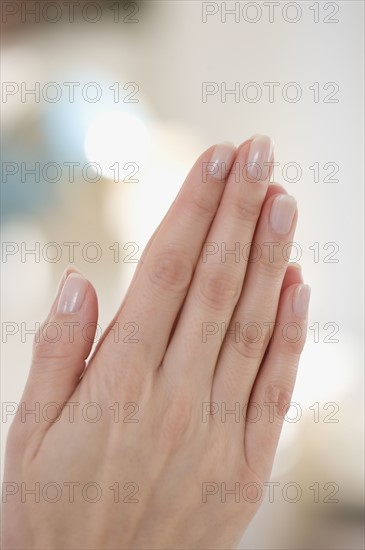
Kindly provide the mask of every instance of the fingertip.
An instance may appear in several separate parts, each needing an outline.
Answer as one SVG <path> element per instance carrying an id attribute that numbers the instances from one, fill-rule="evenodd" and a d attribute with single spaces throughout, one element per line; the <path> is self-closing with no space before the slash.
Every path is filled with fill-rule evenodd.
<path id="1" fill-rule="evenodd" d="M 286 190 L 282 185 L 275 183 L 270 183 L 266 193 L 265 200 L 266 201 L 272 196 L 276 194 L 288 194 Z"/>
<path id="2" fill-rule="evenodd" d="M 303 279 L 302 270 L 300 264 L 293 262 L 288 264 L 284 277 L 281 290 L 282 293 L 289 287 L 296 284 L 303 283 Z"/>
<path id="3" fill-rule="evenodd" d="M 58 314 L 69 314 L 77 313 L 82 307 L 87 291 L 89 283 L 80 273 L 73 272 L 68 274 L 65 280 L 58 300 L 56 312 Z"/>
<path id="4" fill-rule="evenodd" d="M 300 319 L 304 320 L 307 318 L 310 299 L 311 293 L 311 287 L 307 284 L 299 284 L 295 289 L 292 296 L 292 302 L 293 314 Z"/>

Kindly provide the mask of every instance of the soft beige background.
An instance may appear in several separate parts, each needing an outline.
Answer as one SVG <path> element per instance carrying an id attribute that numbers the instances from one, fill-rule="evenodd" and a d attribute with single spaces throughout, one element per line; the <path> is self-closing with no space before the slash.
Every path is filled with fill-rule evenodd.
<path id="1" fill-rule="evenodd" d="M 141 249 L 168 207 L 196 156 L 214 142 L 230 140 L 237 144 L 256 132 L 272 135 L 276 146 L 276 160 L 281 164 L 274 177 L 298 198 L 300 217 L 295 241 L 301 245 L 301 263 L 306 281 L 313 286 L 308 343 L 302 359 L 293 400 L 301 406 L 302 418 L 296 423 L 286 422 L 271 480 L 281 483 L 299 482 L 304 494 L 297 503 L 284 502 L 280 488 L 274 503 L 266 501 L 249 528 L 240 547 L 250 549 L 363 548 L 361 520 L 363 499 L 363 292 L 363 72 L 364 4 L 360 1 L 328 3 L 339 8 L 338 23 L 326 24 L 324 2 L 319 3 L 320 22 L 314 24 L 313 2 L 297 2 L 303 14 L 298 23 L 286 23 L 281 14 L 289 2 L 280 2 L 271 24 L 263 2 L 261 20 L 253 24 L 227 16 L 227 23 L 221 23 L 222 2 L 213 3 L 220 11 L 202 24 L 202 2 L 182 1 L 141 3 L 136 24 L 114 23 L 108 14 L 95 24 L 83 21 L 35 24 L 3 24 L 2 80 L 28 84 L 71 81 L 100 83 L 104 98 L 95 105 L 79 99 L 71 106 L 66 100 L 56 103 L 20 101 L 19 95 L 2 102 L 4 161 L 10 150 L 16 162 L 88 162 L 83 155 L 87 135 L 100 158 L 113 146 L 120 162 L 139 160 L 139 183 L 67 181 L 44 185 L 37 193 L 31 184 L 15 185 L 15 208 L 7 214 L 7 201 L 3 206 L 2 241 L 33 245 L 57 242 L 63 251 L 60 261 L 53 263 L 28 256 L 23 263 L 19 254 L 2 261 L 2 401 L 19 401 L 29 367 L 32 337 L 24 335 L 24 327 L 31 328 L 45 317 L 62 271 L 68 265 L 66 242 L 99 242 L 104 255 L 98 263 L 87 262 L 77 251 L 76 264 L 97 287 L 100 304 L 100 326 L 104 329 L 124 294 L 136 264 L 113 261 L 110 245 L 119 240 L 123 257 L 134 249 Z M 227 88 L 251 82 L 260 83 L 263 95 L 258 103 L 236 102 L 229 96 L 224 104 L 217 95 L 202 103 L 202 82 L 227 83 Z M 119 143 L 118 113 L 128 109 L 144 124 L 146 140 L 129 128 L 129 155 Z M 108 87 L 114 83 L 137 82 L 139 104 L 113 104 Z M 323 99 L 323 84 L 334 82 L 339 86 L 338 103 L 315 103 L 309 86 L 318 81 Z M 322 167 L 328 162 L 338 163 L 338 182 L 315 182 L 310 167 L 316 162 Z M 338 503 L 315 503 L 309 486 L 318 481 L 322 498 L 331 491 L 322 489 L 330 481 L 339 485 Z M 280 92 L 287 82 L 298 82 L 304 94 L 296 104 L 284 101 Z M 286 182 L 281 166 L 294 161 L 302 168 L 302 178 L 296 183 Z M 336 423 L 324 423 L 326 402 L 337 404 Z M 325 263 L 326 243 L 336 243 L 338 263 Z M 4 323 L 23 324 L 23 332 L 4 339 Z M 280 82 L 271 104 L 264 82 Z M 337 342 L 325 342 L 333 327 L 325 323 L 338 324 Z M 316 423 L 310 407 L 319 402 L 320 422 Z M 107 126 L 95 126 L 111 110 L 117 118 L 107 117 Z M 314 261 L 313 243 L 319 243 L 319 262 Z M 8 423 L 2 424 L 4 444 Z M 124 243 L 137 243 L 124 251 Z M 317 339 L 313 327 L 320 327 Z M 321 180 L 329 173 L 321 170 Z M 241 10 L 248 2 L 239 2 Z"/>

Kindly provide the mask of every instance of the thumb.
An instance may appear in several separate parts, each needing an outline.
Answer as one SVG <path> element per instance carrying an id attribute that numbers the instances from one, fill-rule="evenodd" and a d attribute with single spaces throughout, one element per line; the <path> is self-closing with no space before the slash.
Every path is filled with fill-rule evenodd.
<path id="1" fill-rule="evenodd" d="M 23 443 L 36 431 L 44 432 L 59 415 L 64 405 L 72 395 L 85 368 L 85 362 L 91 351 L 97 325 L 98 309 L 96 292 L 90 282 L 78 272 L 67 270 L 62 279 L 56 299 L 46 320 L 39 330 L 34 343 L 32 364 L 23 396 L 13 423 L 12 432 L 20 430 Z"/>

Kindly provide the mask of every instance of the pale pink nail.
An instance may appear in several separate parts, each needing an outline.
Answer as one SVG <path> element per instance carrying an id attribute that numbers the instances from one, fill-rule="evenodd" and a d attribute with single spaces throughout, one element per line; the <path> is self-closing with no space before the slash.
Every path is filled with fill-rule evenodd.
<path id="1" fill-rule="evenodd" d="M 294 292 L 293 299 L 293 310 L 296 316 L 302 319 L 305 319 L 307 315 L 308 307 L 311 293 L 311 289 L 309 285 L 303 284 L 298 286 Z"/>
<path id="2" fill-rule="evenodd" d="M 284 235 L 290 231 L 295 214 L 296 210 L 296 201 L 294 197 L 287 195 L 282 194 L 276 197 L 273 202 L 271 207 L 270 216 L 270 222 L 272 229 L 275 233 Z"/>
<path id="3" fill-rule="evenodd" d="M 217 180 L 222 181 L 227 177 L 232 165 L 236 152 L 236 147 L 230 142 L 222 142 L 215 147 L 212 153 L 211 159 L 209 163 L 208 162 L 205 169 L 207 175 Z"/>
<path id="4" fill-rule="evenodd" d="M 270 165 L 268 164 L 271 160 L 273 151 L 273 142 L 270 137 L 262 135 L 255 135 L 253 140 L 251 142 L 247 160 L 247 179 L 250 181 L 264 181 L 269 178 L 270 170 Z"/>
<path id="5" fill-rule="evenodd" d="M 80 274 L 76 273 L 71 273 L 67 278 L 62 289 L 61 294 L 59 298 L 57 309 L 57 313 L 75 313 L 80 309 L 83 302 L 86 291 L 88 284 L 87 280 Z"/>

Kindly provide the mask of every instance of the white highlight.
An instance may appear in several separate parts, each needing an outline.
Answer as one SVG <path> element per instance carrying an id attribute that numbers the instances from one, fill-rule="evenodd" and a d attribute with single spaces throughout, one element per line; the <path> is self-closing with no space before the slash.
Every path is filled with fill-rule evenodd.
<path id="1" fill-rule="evenodd" d="M 142 120 L 131 114 L 125 111 L 112 110 L 104 113 L 93 120 L 86 133 L 84 145 L 84 150 L 89 161 L 97 163 L 101 168 L 103 177 L 111 179 L 115 178 L 115 163 L 119 163 L 119 170 L 121 175 L 128 172 L 124 166 L 128 163 L 136 163 L 141 170 L 143 168 L 143 164 L 147 157 L 150 150 L 150 135 L 145 125 Z"/>

